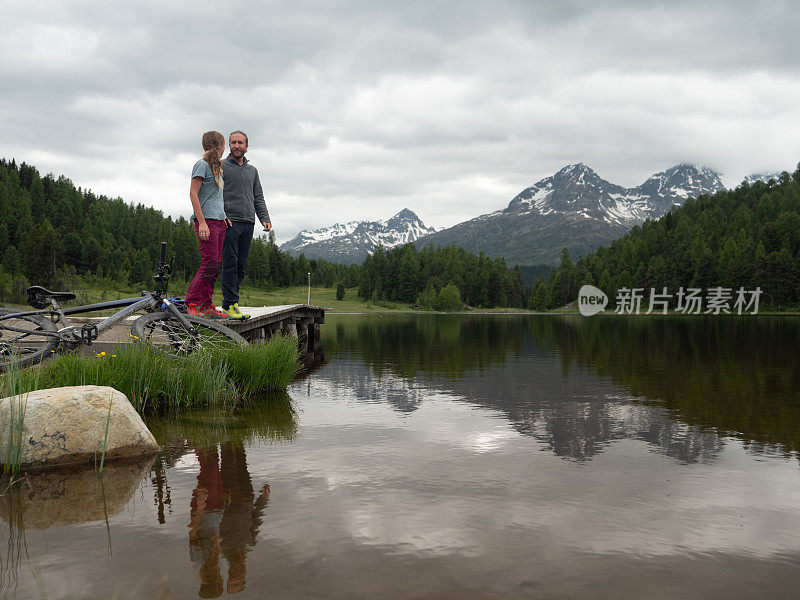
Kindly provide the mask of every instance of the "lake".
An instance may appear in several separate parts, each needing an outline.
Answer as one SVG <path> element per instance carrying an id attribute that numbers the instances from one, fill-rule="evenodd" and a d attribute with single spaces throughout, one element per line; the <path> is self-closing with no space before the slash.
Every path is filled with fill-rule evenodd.
<path id="1" fill-rule="evenodd" d="M 263 400 L 234 414 L 193 413 L 147 421 L 163 448 L 155 462 L 107 464 L 101 480 L 93 471 L 38 473 L 7 490 L 0 500 L 0 592 L 7 598 L 283 598 L 796 598 L 800 593 L 800 319 L 788 317 L 654 317 L 494 315 L 426 315 L 326 316 L 321 351 L 283 395 Z"/>

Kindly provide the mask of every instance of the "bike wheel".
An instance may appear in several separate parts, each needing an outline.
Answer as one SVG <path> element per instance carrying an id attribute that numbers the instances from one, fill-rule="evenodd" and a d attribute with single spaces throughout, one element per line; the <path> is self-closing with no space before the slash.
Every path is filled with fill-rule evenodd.
<path id="1" fill-rule="evenodd" d="M 228 347 L 232 344 L 241 345 L 247 345 L 246 340 L 236 332 L 216 322 L 201 318 L 188 315 L 183 315 L 196 330 L 195 335 L 188 331 L 171 312 L 159 312 L 145 315 L 134 321 L 131 331 L 133 336 L 141 342 L 149 344 L 158 351 L 176 357 L 184 357 L 201 349 L 207 350 Z"/>
<path id="2" fill-rule="evenodd" d="M 47 318 L 40 315 L 30 315 L 4 319 L 4 315 L 21 312 L 21 309 L 0 308 L 0 373 L 15 365 L 20 368 L 38 363 L 50 357 L 58 344 L 57 326 Z"/>

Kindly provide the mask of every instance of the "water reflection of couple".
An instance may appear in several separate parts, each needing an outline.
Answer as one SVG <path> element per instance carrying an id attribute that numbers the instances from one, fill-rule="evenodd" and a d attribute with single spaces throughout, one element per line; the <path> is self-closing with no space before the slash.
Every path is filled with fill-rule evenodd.
<path id="1" fill-rule="evenodd" d="M 263 513 L 268 503 L 270 488 L 265 483 L 256 499 L 247 465 L 245 451 L 241 442 L 224 442 L 219 453 L 217 446 L 194 450 L 200 466 L 196 487 L 192 497 L 189 529 L 190 557 L 194 565 L 200 564 L 199 573 L 201 583 L 199 593 L 200 598 L 215 598 L 221 596 L 223 589 L 223 578 L 220 571 L 219 559 L 221 553 L 228 563 L 227 593 L 234 594 L 244 589 L 246 573 L 246 554 L 255 544 Z"/>

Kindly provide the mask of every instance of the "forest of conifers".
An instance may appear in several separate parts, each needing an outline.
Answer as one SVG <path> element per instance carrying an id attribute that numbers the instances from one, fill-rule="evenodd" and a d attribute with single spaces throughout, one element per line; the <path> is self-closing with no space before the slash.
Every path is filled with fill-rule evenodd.
<path id="1" fill-rule="evenodd" d="M 34 166 L 0 159 L 0 302 L 25 303 L 25 289 L 31 284 L 72 291 L 82 288 L 122 289 L 137 285 L 149 287 L 162 240 L 168 243 L 168 255 L 173 262 L 173 290 L 180 295 L 198 268 L 200 259 L 195 234 L 189 221 L 182 217 L 174 219 L 151 207 L 128 204 L 119 198 L 113 199 L 76 188 L 67 177 L 41 176 Z M 411 244 L 385 251 L 380 248 L 361 265 L 342 265 L 292 256 L 279 250 L 272 236 L 255 238 L 249 254 L 245 284 L 264 289 L 304 284 L 310 271 L 314 285 L 359 287 L 359 296 L 375 301 L 429 302 L 436 299 L 443 289 L 456 287 L 464 304 L 479 307 L 513 306 L 522 308 L 527 306 L 530 296 L 522 282 L 519 269 L 508 269 L 503 260 L 471 255 L 458 248 L 428 249 L 419 251 Z"/>

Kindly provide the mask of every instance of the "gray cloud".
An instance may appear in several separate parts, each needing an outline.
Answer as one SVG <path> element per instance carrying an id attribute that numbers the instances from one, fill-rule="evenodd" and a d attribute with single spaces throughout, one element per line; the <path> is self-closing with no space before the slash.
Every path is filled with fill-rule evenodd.
<path id="1" fill-rule="evenodd" d="M 584 161 L 612 181 L 631 186 L 679 161 L 698 162 L 721 170 L 732 185 L 751 171 L 792 169 L 800 157 L 796 42 L 797 14 L 790 2 L 406 2 L 316 2 L 251 4 L 188 2 L 127 4 L 69 1 L 15 4 L 7 8 L 0 29 L 4 46 L 0 72 L 0 155 L 25 160 L 99 192 L 159 207 L 169 214 L 188 214 L 188 172 L 199 153 L 199 135 L 209 129 L 247 131 L 251 139 L 250 158 L 260 169 L 280 240 L 292 237 L 299 229 L 364 218 L 385 218 L 406 206 L 430 223 L 442 227 L 504 206 L 522 188 L 570 162 Z"/>

